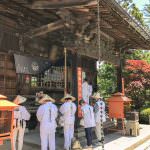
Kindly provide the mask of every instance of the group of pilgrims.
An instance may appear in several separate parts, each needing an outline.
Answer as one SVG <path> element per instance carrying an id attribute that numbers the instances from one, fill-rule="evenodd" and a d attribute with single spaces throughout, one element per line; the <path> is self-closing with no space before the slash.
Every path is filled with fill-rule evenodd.
<path id="1" fill-rule="evenodd" d="M 57 114 L 61 114 L 61 119 L 63 123 L 64 135 L 64 150 L 71 150 L 72 144 L 74 137 L 75 115 L 76 115 L 77 107 L 75 103 L 74 103 L 76 100 L 75 96 L 74 98 L 71 94 L 66 94 L 61 100 L 62 104 L 58 110 L 57 106 L 53 103 L 55 103 L 55 100 L 53 98 L 46 94 L 41 91 L 41 92 L 37 93 L 36 96 L 36 101 L 41 104 L 38 109 L 36 114 L 37 118 L 40 123 L 40 130 L 41 146 L 41 150 L 54 150 L 56 149 L 55 138 L 55 134 L 57 126 L 57 121 L 56 121 L 59 115 Z M 87 146 L 88 148 L 92 148 L 92 129 L 95 128 L 95 131 L 98 141 L 97 145 L 101 144 L 104 140 L 102 126 L 105 121 L 106 121 L 105 112 L 105 104 L 101 97 L 99 93 L 95 93 L 92 95 L 93 94 L 88 91 L 89 89 L 91 92 L 91 88 L 87 81 L 88 80 L 84 80 L 82 87 L 83 98 L 79 101 L 79 105 L 81 105 L 82 118 L 81 121 L 83 122 L 82 125 L 85 129 L 85 133 L 87 141 Z M 14 150 L 16 150 L 16 146 L 18 145 L 18 150 L 22 150 L 23 146 L 24 133 L 25 131 L 26 125 L 26 121 L 30 119 L 30 114 L 27 110 L 22 104 L 26 101 L 26 98 L 22 96 L 19 95 L 15 98 L 14 103 L 20 106 L 14 111 Z M 95 101 L 94 105 L 90 105 L 89 100 L 90 96 Z M 83 91 L 85 90 L 86 92 Z M 16 143 L 17 140 L 18 142 Z M 18 136 L 18 140 L 17 139 Z"/>

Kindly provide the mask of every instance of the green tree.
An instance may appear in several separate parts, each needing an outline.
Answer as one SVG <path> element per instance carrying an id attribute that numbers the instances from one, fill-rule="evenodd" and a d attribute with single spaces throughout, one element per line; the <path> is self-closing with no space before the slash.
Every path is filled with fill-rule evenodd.
<path id="1" fill-rule="evenodd" d="M 149 4 L 145 5 L 144 9 L 145 17 L 146 15 L 145 19 L 147 24 L 150 25 L 150 0 L 149 0 Z"/>
<path id="2" fill-rule="evenodd" d="M 134 0 L 117 0 L 118 3 L 132 16 L 143 25 L 145 25 L 144 22 L 143 11 L 142 13 L 138 7 L 137 7 L 133 1 Z"/>
<path id="3" fill-rule="evenodd" d="M 101 65 L 99 70 L 98 71 L 98 87 L 99 91 L 103 97 L 107 97 L 111 95 L 115 91 L 117 86 L 116 71 L 114 66 L 110 64 L 106 63 L 105 63 Z"/>
<path id="4" fill-rule="evenodd" d="M 131 54 L 127 55 L 125 55 L 125 59 L 138 60 L 144 60 L 150 64 L 150 52 L 146 50 L 131 50 Z"/>

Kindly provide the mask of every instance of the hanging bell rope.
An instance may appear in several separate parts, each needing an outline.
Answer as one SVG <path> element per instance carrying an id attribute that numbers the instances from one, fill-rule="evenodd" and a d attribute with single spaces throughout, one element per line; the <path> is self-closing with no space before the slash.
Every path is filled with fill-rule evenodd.
<path id="1" fill-rule="evenodd" d="M 97 0 L 97 36 L 98 50 L 98 60 L 100 64 L 101 56 L 101 41 L 100 28 L 101 19 L 100 16 L 100 0 Z"/>
<path id="2" fill-rule="evenodd" d="M 98 40 L 97 38 L 98 43 L 97 41 L 98 45 L 98 52 L 99 58 L 98 59 L 99 63 L 100 64 L 101 59 L 101 37 L 100 33 L 101 35 L 100 30 L 101 17 L 100 14 L 100 0 L 97 0 L 97 32 L 98 36 L 97 34 Z M 104 150 L 104 139 L 103 124 L 103 119 L 101 114 L 101 138 L 102 138 L 101 142 L 102 146 L 101 144 L 102 147 L 102 150 Z M 99 67 L 100 67 L 100 65 L 99 64 Z"/>
<path id="3" fill-rule="evenodd" d="M 64 50 L 64 95 L 68 94 L 67 93 L 67 48 L 65 47 L 66 45 L 66 41 L 65 30 L 65 26 L 64 28 L 64 32 L 63 30 L 64 38 L 63 36 L 64 40 L 63 42 Z M 67 23 L 67 19 L 65 16 L 65 25 Z"/>

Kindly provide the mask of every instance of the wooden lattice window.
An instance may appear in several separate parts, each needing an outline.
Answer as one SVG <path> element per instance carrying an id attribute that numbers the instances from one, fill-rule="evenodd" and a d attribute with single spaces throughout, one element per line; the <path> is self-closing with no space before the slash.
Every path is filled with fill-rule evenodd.
<path id="1" fill-rule="evenodd" d="M 6 133 L 10 133 L 11 131 L 11 127 L 12 115 L 12 111 L 8 111 L 0 110 L 0 135 Z"/>

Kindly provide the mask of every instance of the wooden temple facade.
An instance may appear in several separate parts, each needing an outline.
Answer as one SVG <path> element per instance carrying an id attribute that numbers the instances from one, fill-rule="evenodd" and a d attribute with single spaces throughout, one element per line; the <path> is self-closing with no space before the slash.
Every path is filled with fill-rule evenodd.
<path id="1" fill-rule="evenodd" d="M 10 96 L 20 94 L 28 96 L 32 100 L 28 102 L 34 107 L 34 95 L 39 90 L 46 90 L 50 95 L 58 100 L 63 96 L 64 92 L 64 48 L 67 48 L 67 91 L 78 97 L 79 95 L 78 84 L 78 70 L 82 71 L 92 83 L 95 91 L 96 89 L 96 75 L 97 77 L 96 64 L 97 60 L 103 60 L 114 64 L 118 71 L 118 87 L 121 87 L 120 57 L 121 53 L 125 53 L 129 49 L 150 49 L 150 33 L 147 31 L 124 11 L 120 5 L 113 0 L 100 0 L 99 5 L 100 11 L 98 20 L 97 2 L 96 0 L 1 0 L 0 3 L 0 93 Z M 37 73 L 32 73 L 32 71 L 36 71 L 39 67 L 36 61 L 41 59 L 41 61 L 49 61 L 51 67 L 43 72 Z M 27 66 L 21 66 L 22 58 L 26 59 Z M 100 33 L 100 50 L 98 48 L 98 33 Z M 100 32 L 98 32 L 97 22 L 99 21 L 100 27 Z M 20 60 L 20 71 L 18 68 L 18 60 Z M 25 68 L 30 66 L 33 70 Z"/>

